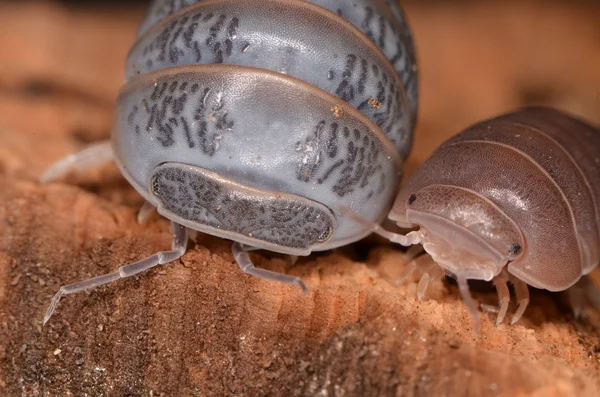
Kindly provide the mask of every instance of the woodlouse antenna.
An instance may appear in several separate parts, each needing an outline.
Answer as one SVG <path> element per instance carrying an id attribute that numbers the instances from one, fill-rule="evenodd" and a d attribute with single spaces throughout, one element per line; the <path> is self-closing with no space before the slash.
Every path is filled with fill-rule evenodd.
<path id="1" fill-rule="evenodd" d="M 63 177 L 70 171 L 82 169 L 86 170 L 109 162 L 113 160 L 114 156 L 111 141 L 103 141 L 91 145 L 79 152 L 71 154 L 61 159 L 44 171 L 40 178 L 40 183 L 44 184 L 52 182 Z"/>
<path id="2" fill-rule="evenodd" d="M 385 238 L 392 242 L 408 247 L 422 242 L 422 237 L 419 231 L 411 231 L 405 235 L 392 232 L 385 229 L 377 223 L 368 220 L 360 216 L 346 206 L 339 206 L 340 212 L 354 221 L 361 224 L 366 227 L 370 228 L 372 232 Z"/>
<path id="3" fill-rule="evenodd" d="M 60 287 L 59 291 L 55 295 L 50 305 L 45 314 L 43 321 L 44 326 L 48 322 L 54 311 L 62 296 L 72 294 L 113 282 L 119 279 L 129 277 L 147 270 L 158 265 L 169 263 L 179 258 L 185 253 L 188 239 L 187 228 L 172 221 L 171 225 L 173 232 L 172 249 L 168 251 L 162 251 L 136 262 L 119 267 L 117 271 L 65 286 Z"/>

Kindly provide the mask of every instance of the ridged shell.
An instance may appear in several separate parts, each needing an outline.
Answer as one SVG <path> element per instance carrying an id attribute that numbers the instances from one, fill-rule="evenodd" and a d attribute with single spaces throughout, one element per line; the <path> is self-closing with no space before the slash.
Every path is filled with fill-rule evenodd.
<path id="1" fill-rule="evenodd" d="M 600 133 L 596 128 L 557 110 L 536 107 L 524 109 L 476 124 L 442 144 L 404 185 L 394 205 L 390 218 L 407 227 L 406 213 L 411 195 L 418 198 L 420 190 L 433 185 L 445 185 L 469 189 L 496 204 L 514 223 L 523 235 L 525 243 L 521 254 L 508 264 L 508 271 L 530 285 L 554 291 L 567 289 L 583 275 L 590 272 L 599 263 L 600 231 Z"/>
<path id="2" fill-rule="evenodd" d="M 410 151 L 417 106 L 417 76 L 411 35 L 401 12 L 393 3 L 379 0 L 357 1 L 208 0 L 204 1 L 154 1 L 141 25 L 138 39 L 128 56 L 126 70 L 127 82 L 118 99 L 116 123 L 113 138 L 118 163 L 124 175 L 147 200 L 155 203 L 147 187 L 156 167 L 168 162 L 192 165 L 232 183 L 240 183 L 240 190 L 257 189 L 266 192 L 254 196 L 259 198 L 269 194 L 292 194 L 326 206 L 335 213 L 336 228 L 328 242 L 313 249 L 327 249 L 354 241 L 369 233 L 367 229 L 347 220 L 338 210 L 341 203 L 359 209 L 360 215 L 375 222 L 381 221 L 392 202 L 402 175 L 402 161 Z M 219 203 L 203 202 L 204 215 L 193 217 L 210 219 L 211 229 L 201 223 L 187 224 L 183 212 L 173 218 L 187 226 L 239 241 L 244 240 L 241 224 L 233 225 L 220 214 L 208 212 Z"/>

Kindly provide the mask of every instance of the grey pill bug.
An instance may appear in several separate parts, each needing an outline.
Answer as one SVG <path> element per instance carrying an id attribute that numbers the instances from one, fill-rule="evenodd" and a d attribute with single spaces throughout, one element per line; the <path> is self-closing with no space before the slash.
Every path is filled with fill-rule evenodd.
<path id="1" fill-rule="evenodd" d="M 518 306 L 511 323 L 518 321 L 529 303 L 528 285 L 551 291 L 561 291 L 571 287 L 598 265 L 600 250 L 600 130 L 557 109 L 530 107 L 475 124 L 442 144 L 416 171 L 401 189 L 389 215 L 401 228 L 419 228 L 405 235 L 395 234 L 374 226 L 376 232 L 402 245 L 422 244 L 430 259 L 420 265 L 423 275 L 418 287 L 418 295 L 422 297 L 430 280 L 448 274 L 456 278 L 461 293 L 473 316 L 478 320 L 478 312 L 469 291 L 467 280 L 493 280 L 499 297 L 499 307 L 482 305 L 484 310 L 498 313 L 497 324 L 501 323 L 507 312 L 510 296 L 507 281 L 513 284 Z"/>
<path id="2" fill-rule="evenodd" d="M 185 253 L 189 229 L 233 240 L 233 257 L 245 273 L 306 288 L 299 278 L 254 267 L 248 255 L 249 250 L 262 249 L 296 256 L 338 247 L 358 240 L 371 233 L 371 225 L 352 221 L 340 209 L 340 205 L 354 209 L 362 219 L 376 224 L 384 219 L 393 201 L 403 172 L 403 160 L 410 152 L 417 109 L 417 70 L 411 34 L 403 14 L 394 1 L 372 0 L 326 0 L 304 1 L 276 0 L 206 0 L 156 0 L 151 3 L 126 62 L 126 81 L 117 99 L 115 122 L 110 142 L 102 142 L 61 160 L 43 174 L 42 182 L 54 181 L 72 169 L 81 170 L 113 159 L 124 176 L 147 202 L 140 216 L 154 208 L 171 222 L 174 234 L 171 250 L 158 253 L 138 262 L 122 266 L 115 272 L 59 288 L 43 320 L 46 324 L 61 297 L 110 282 L 177 259 Z"/>

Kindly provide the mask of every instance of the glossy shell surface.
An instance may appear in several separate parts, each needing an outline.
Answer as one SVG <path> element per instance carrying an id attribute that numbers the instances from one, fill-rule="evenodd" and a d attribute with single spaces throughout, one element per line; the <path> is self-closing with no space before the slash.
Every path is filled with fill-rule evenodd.
<path id="1" fill-rule="evenodd" d="M 412 207 L 433 214 L 459 225 L 487 243 L 508 259 L 508 271 L 531 286 L 555 291 L 567 289 L 597 266 L 599 260 L 600 234 L 600 133 L 598 129 L 560 111 L 544 108 L 528 108 L 476 124 L 442 144 L 401 189 L 390 216 L 401 226 L 413 226 L 407 219 L 407 213 Z"/>
<path id="2" fill-rule="evenodd" d="M 270 250 L 298 255 L 346 244 L 364 237 L 370 231 L 349 221 L 337 210 L 341 204 L 355 209 L 364 218 L 377 222 L 383 220 L 395 195 L 402 173 L 402 160 L 410 150 L 417 103 L 417 79 L 412 40 L 403 16 L 397 7 L 382 1 L 361 2 L 257 0 L 243 1 L 208 0 L 195 2 L 177 1 L 154 1 L 127 60 L 127 81 L 118 98 L 116 123 L 112 139 L 118 164 L 127 180 L 165 216 L 190 228 Z"/>

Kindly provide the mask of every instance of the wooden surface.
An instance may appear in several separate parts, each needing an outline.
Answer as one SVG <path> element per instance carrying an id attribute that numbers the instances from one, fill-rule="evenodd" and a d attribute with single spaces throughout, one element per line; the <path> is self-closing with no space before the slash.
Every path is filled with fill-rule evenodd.
<path id="1" fill-rule="evenodd" d="M 389 245 L 366 243 L 301 259 L 287 272 L 303 277 L 311 291 L 307 297 L 294 288 L 242 275 L 233 261 L 228 241 L 200 234 L 181 260 L 93 291 L 63 298 L 50 322 L 42 328 L 42 316 L 58 286 L 97 275 L 170 246 L 168 222 L 155 216 L 143 227 L 134 221 L 141 200 L 111 165 L 85 175 L 74 175 L 62 183 L 41 186 L 35 181 L 44 168 L 63 155 L 109 136 L 115 95 L 122 81 L 123 59 L 132 41 L 141 9 L 67 9 L 52 3 L 0 3 L 0 310 L 0 396 L 203 396 L 207 395 L 430 396 L 600 396 L 600 314 L 590 309 L 585 320 L 575 320 L 559 295 L 532 290 L 532 304 L 517 325 L 494 325 L 494 318 L 484 315 L 479 338 L 473 337 L 472 322 L 454 284 L 449 282 L 433 284 L 426 301 L 416 302 L 414 280 L 396 286 L 396 278 L 406 261 L 400 248 Z M 420 63 L 422 100 L 415 149 L 408 163 L 409 173 L 444 139 L 477 120 L 529 103 L 553 105 L 600 123 L 600 8 L 587 3 L 481 1 L 448 5 L 414 1 L 405 5 L 417 42 Z M 285 272 L 285 257 L 260 252 L 251 254 L 258 266 Z M 495 303 L 494 290 L 484 284 L 474 297 L 481 302 Z"/>

